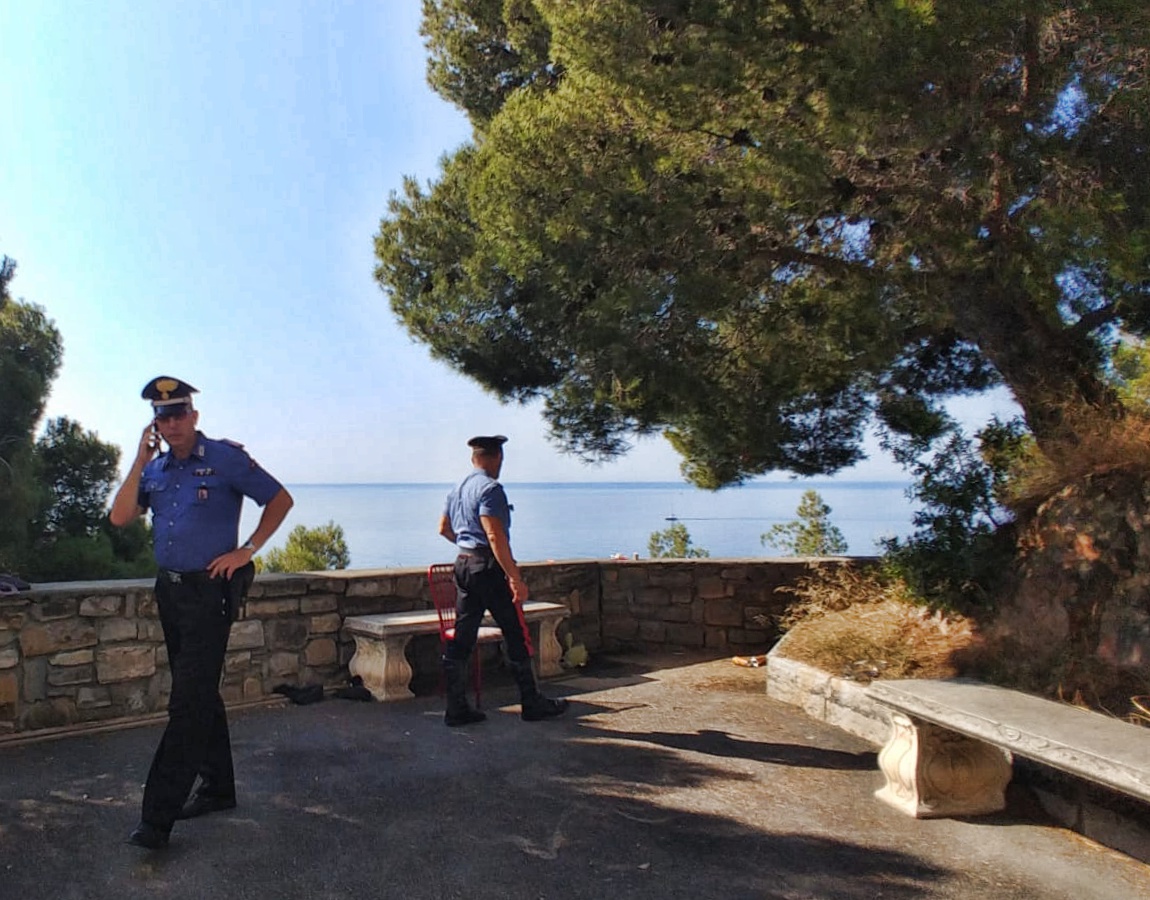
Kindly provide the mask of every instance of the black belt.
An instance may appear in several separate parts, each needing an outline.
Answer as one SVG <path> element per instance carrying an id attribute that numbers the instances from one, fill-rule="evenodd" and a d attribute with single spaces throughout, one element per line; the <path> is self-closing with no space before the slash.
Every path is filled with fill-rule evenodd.
<path id="1" fill-rule="evenodd" d="M 159 577 L 164 579 L 173 584 L 188 583 L 196 584 L 209 582 L 215 579 L 205 570 L 187 571 L 170 570 L 161 568 L 158 573 Z"/>
<path id="2" fill-rule="evenodd" d="M 459 548 L 459 555 L 478 557 L 486 559 L 494 559 L 493 551 L 488 547 L 483 546 L 474 548 Z"/>

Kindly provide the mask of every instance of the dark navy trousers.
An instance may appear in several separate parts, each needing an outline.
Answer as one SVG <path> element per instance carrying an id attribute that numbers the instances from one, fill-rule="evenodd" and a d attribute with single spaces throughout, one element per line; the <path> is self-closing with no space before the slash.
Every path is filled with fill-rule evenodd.
<path id="1" fill-rule="evenodd" d="M 156 583 L 155 593 L 172 675 L 168 723 L 153 759 L 145 787 L 142 812 L 143 821 L 163 829 L 170 829 L 199 775 L 204 793 L 229 798 L 236 794 L 229 732 L 224 704 L 219 689 L 224 658 L 234 614 L 228 599 L 227 581 L 200 573 L 180 576 L 179 582 L 174 582 L 162 572 Z"/>
<path id="2" fill-rule="evenodd" d="M 520 606 L 516 604 L 505 574 L 492 554 L 462 553 L 455 560 L 454 569 L 457 592 L 455 638 L 446 645 L 445 656 L 452 660 L 467 661 L 474 646 L 484 615 L 488 610 L 502 632 L 508 659 L 514 663 L 526 662 L 534 655 L 529 632 Z"/>

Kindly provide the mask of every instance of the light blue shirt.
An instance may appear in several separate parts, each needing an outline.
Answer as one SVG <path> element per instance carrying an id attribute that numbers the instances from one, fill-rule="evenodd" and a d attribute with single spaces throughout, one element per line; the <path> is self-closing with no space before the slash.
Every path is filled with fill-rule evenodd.
<path id="1" fill-rule="evenodd" d="M 502 522 L 506 535 L 510 540 L 511 510 L 502 485 L 479 468 L 475 468 L 462 482 L 447 495 L 444 507 L 444 514 L 448 519 L 455 534 L 457 546 L 461 549 L 473 549 L 490 546 L 480 520 L 481 516 L 493 517 Z"/>
<path id="2" fill-rule="evenodd" d="M 282 485 L 255 462 L 241 445 L 230 441 L 209 439 L 197 432 L 197 443 L 188 459 L 178 460 L 168 451 L 149 462 L 142 473 L 137 502 L 143 509 L 151 509 L 155 556 L 158 567 L 180 571 L 203 571 L 215 557 L 236 549 L 243 499 L 247 495 L 262 507 L 282 489 Z"/>

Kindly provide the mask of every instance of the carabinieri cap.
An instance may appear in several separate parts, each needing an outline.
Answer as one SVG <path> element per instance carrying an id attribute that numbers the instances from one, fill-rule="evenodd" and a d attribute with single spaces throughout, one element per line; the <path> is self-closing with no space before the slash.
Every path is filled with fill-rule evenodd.
<path id="1" fill-rule="evenodd" d="M 168 410 L 183 407 L 189 409 L 193 408 L 191 395 L 199 392 L 196 388 L 185 382 L 169 376 L 158 376 L 151 381 L 143 388 L 141 396 L 145 399 L 150 400 L 157 415 L 162 415 Z"/>
<path id="2" fill-rule="evenodd" d="M 475 449 L 479 449 L 486 453 L 493 454 L 498 453 L 502 451 L 502 445 L 509 439 L 505 436 L 501 435 L 494 435 L 492 436 L 479 436 L 473 437 L 467 441 L 469 446 Z"/>

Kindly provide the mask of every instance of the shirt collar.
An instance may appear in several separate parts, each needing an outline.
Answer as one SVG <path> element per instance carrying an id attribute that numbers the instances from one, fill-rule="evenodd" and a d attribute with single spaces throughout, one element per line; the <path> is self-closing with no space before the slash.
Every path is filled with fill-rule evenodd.
<path id="1" fill-rule="evenodd" d="M 193 448 L 189 458 L 194 458 L 200 460 L 204 460 L 206 449 L 206 440 L 201 432 L 197 432 L 197 443 Z M 168 469 L 175 459 L 170 449 L 163 455 L 162 462 L 162 469 Z"/>

